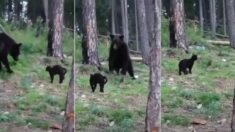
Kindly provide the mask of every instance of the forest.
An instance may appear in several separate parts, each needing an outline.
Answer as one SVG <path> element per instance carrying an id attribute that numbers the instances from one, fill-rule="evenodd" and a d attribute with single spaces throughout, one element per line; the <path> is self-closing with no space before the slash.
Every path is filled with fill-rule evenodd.
<path id="1" fill-rule="evenodd" d="M 224 132 L 235 132 L 235 105 L 234 91 L 235 68 L 235 56 L 234 52 L 235 46 L 235 0 L 229 0 L 89 0 L 0 0 L 0 132 L 99 132 Z"/>

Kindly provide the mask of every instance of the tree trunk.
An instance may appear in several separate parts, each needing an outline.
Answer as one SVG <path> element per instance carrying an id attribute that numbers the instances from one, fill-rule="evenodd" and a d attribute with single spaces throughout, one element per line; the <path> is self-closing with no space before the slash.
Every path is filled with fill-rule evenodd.
<path id="1" fill-rule="evenodd" d="M 124 40 L 128 45 L 129 41 L 129 37 L 128 22 L 128 17 L 127 4 L 127 0 L 121 0 L 121 4 L 122 18 L 122 29 L 124 37 Z"/>
<path id="2" fill-rule="evenodd" d="M 48 42 L 48 49 L 47 54 L 48 56 L 52 56 L 59 59 L 63 60 L 64 58 L 62 50 L 62 41 L 63 23 L 64 5 L 64 0 L 50 0 L 50 4 L 49 2 L 50 8 L 50 16 L 49 25 Z"/>
<path id="3" fill-rule="evenodd" d="M 227 29 L 226 16 L 226 9 L 224 8 L 226 8 L 225 4 L 225 0 L 223 0 L 223 23 L 224 35 L 227 36 Z"/>
<path id="4" fill-rule="evenodd" d="M 202 3 L 203 5 L 202 0 L 199 0 L 199 13 L 200 17 L 199 15 L 200 19 L 200 25 L 201 33 L 203 33 L 204 29 L 204 22 L 203 11 L 203 7 Z"/>
<path id="5" fill-rule="evenodd" d="M 112 14 L 111 15 L 112 19 L 111 17 L 112 25 L 112 34 L 116 34 L 115 23 L 115 9 L 116 7 L 115 2 L 116 4 L 115 0 L 111 0 L 111 10 Z"/>
<path id="6" fill-rule="evenodd" d="M 83 10 L 82 12 L 83 16 L 83 36 L 82 41 L 83 63 L 97 66 L 99 69 L 100 65 L 100 64 L 97 51 L 97 30 L 96 19 L 95 0 L 82 0 L 82 4 Z"/>
<path id="7" fill-rule="evenodd" d="M 152 10 L 153 14 L 153 18 L 154 22 L 153 29 L 152 35 L 153 33 L 153 40 L 151 41 L 150 64 L 150 73 L 149 88 L 148 103 L 147 101 L 146 116 L 145 122 L 146 124 L 145 131 L 148 132 L 160 132 L 161 130 L 161 88 L 161 81 L 160 83 L 161 77 L 161 1 L 153 0 L 154 10 Z"/>
<path id="8" fill-rule="evenodd" d="M 13 14 L 12 6 L 13 2 L 12 0 L 8 0 L 8 7 L 7 5 L 8 9 L 7 12 L 8 18 L 8 22 L 11 22 L 13 18 L 12 14 Z"/>
<path id="9" fill-rule="evenodd" d="M 185 20 L 184 5 L 184 1 L 182 0 L 171 0 L 170 7 L 171 7 L 170 14 L 170 22 L 169 26 L 170 32 L 170 47 L 177 47 L 182 49 L 186 52 L 188 52 L 188 46 L 186 42 L 185 31 Z M 174 41 L 175 39 L 175 43 Z"/>
<path id="10" fill-rule="evenodd" d="M 231 47 L 234 48 L 235 48 L 235 15 L 234 0 L 226 0 L 226 9 L 227 13 L 225 14 L 227 14 L 228 30 L 230 42 Z"/>
<path id="11" fill-rule="evenodd" d="M 139 51 L 139 36 L 138 23 L 138 14 L 137 16 L 138 9 L 137 8 L 137 4 L 136 0 L 134 0 L 135 4 L 134 2 L 135 6 L 135 32 L 136 46 L 136 50 Z"/>
<path id="12" fill-rule="evenodd" d="M 43 0 L 43 4 L 45 17 L 46 21 L 46 25 L 48 25 L 49 21 L 48 12 L 48 0 Z"/>
<path id="13" fill-rule="evenodd" d="M 74 132 L 75 126 L 75 112 L 74 114 L 75 110 L 74 103 L 75 103 L 74 101 L 75 97 L 74 99 L 75 87 L 75 71 L 74 58 L 73 58 L 71 74 L 70 83 L 69 81 L 69 86 L 67 94 L 66 102 L 65 107 L 65 113 L 64 120 L 62 126 L 62 132 Z"/>
<path id="14" fill-rule="evenodd" d="M 216 32 L 216 2 L 217 1 L 213 0 L 208 1 L 210 2 L 210 18 L 211 26 L 212 36 L 214 39 Z"/>
<path id="15" fill-rule="evenodd" d="M 144 0 L 145 4 L 146 9 L 145 7 L 146 13 L 146 18 L 148 30 L 149 42 L 152 41 L 153 37 L 152 31 L 153 29 L 153 24 L 154 26 L 153 21 L 153 11 L 152 13 L 153 9 L 154 11 L 153 0 Z"/>
<path id="16" fill-rule="evenodd" d="M 139 31 L 142 31 L 138 33 L 140 33 L 140 39 L 142 55 L 144 63 L 148 65 L 149 63 L 149 54 L 150 50 L 149 43 L 149 39 L 147 26 L 146 17 L 145 9 L 145 5 L 143 0 L 136 0 L 137 6 L 138 22 Z"/>

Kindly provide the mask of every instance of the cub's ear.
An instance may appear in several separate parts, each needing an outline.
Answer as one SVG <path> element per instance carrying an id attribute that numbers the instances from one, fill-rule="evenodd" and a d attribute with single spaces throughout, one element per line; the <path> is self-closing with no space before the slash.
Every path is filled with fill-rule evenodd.
<path id="1" fill-rule="evenodd" d="M 124 38 L 124 35 L 120 35 L 119 37 L 123 42 Z"/>
<path id="2" fill-rule="evenodd" d="M 114 39 L 114 35 L 112 34 L 110 34 L 110 37 L 112 41 Z"/>
<path id="3" fill-rule="evenodd" d="M 21 47 L 22 43 L 19 43 L 18 46 Z"/>

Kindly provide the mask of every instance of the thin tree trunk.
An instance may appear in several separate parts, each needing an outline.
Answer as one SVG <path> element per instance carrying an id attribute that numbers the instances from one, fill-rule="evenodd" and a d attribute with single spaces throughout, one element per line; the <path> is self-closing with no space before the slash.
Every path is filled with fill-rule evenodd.
<path id="1" fill-rule="evenodd" d="M 139 51 L 139 36 L 138 23 L 138 17 L 137 13 L 138 9 L 137 8 L 137 4 L 136 0 L 134 0 L 135 4 L 134 2 L 135 6 L 135 31 L 136 45 L 136 50 Z"/>
<path id="2" fill-rule="evenodd" d="M 211 26 L 212 36 L 214 39 L 216 32 L 216 4 L 215 0 L 211 0 L 209 1 L 210 3 L 210 16 Z"/>
<path id="3" fill-rule="evenodd" d="M 226 8 L 225 4 L 225 0 L 223 0 L 223 23 L 224 35 L 227 36 L 227 29 L 226 16 L 226 9 L 224 8 Z"/>
<path id="4" fill-rule="evenodd" d="M 97 31 L 96 18 L 95 1 L 93 0 L 82 0 L 83 9 L 82 14 L 83 12 L 83 36 L 82 41 L 83 59 L 83 63 L 86 64 L 94 65 L 98 67 L 99 69 L 100 65 L 100 64 L 97 51 Z"/>
<path id="5" fill-rule="evenodd" d="M 64 120 L 62 124 L 62 132 L 75 132 L 75 108 L 74 103 L 75 103 L 74 101 L 75 97 L 74 99 L 75 87 L 75 71 L 74 58 L 73 58 L 71 74 L 70 83 L 69 81 L 69 86 L 67 94 L 66 102 L 65 107 L 65 113 Z"/>
<path id="6" fill-rule="evenodd" d="M 129 41 L 129 36 L 128 23 L 128 19 L 127 4 L 127 0 L 121 0 L 121 4 L 122 18 L 122 29 L 124 37 L 124 40 L 128 45 Z"/>
<path id="7" fill-rule="evenodd" d="M 136 0 L 137 6 L 138 22 L 139 31 L 142 31 L 138 33 L 140 33 L 141 52 L 142 51 L 143 62 L 148 65 L 149 63 L 149 54 L 150 50 L 149 43 L 149 38 L 148 34 L 146 18 L 145 9 L 145 5 L 143 0 Z"/>
<path id="8" fill-rule="evenodd" d="M 171 46 L 169 47 L 174 47 L 175 45 L 179 48 L 183 49 L 186 52 L 188 52 L 188 46 L 186 42 L 185 31 L 185 20 L 184 5 L 184 1 L 182 0 L 171 0 L 170 7 L 171 5 L 170 16 L 170 23 L 169 27 L 170 31 L 170 39 L 171 41 L 175 39 L 176 42 L 170 42 Z M 177 44 L 174 44 L 175 43 Z"/>
<path id="9" fill-rule="evenodd" d="M 152 11 L 154 15 L 153 19 L 154 21 L 153 30 L 152 35 L 153 33 L 153 40 L 149 42 L 151 42 L 150 63 L 150 73 L 149 88 L 149 92 L 147 105 L 146 112 L 146 124 L 145 131 L 148 132 L 160 132 L 161 130 L 161 88 L 161 81 L 160 83 L 161 77 L 161 1 L 153 0 L 154 10 Z"/>
<path id="10" fill-rule="evenodd" d="M 115 23 L 115 11 L 116 7 L 115 2 L 116 4 L 115 0 L 111 0 L 111 9 L 112 15 L 111 13 L 112 21 L 111 19 L 112 23 L 112 34 L 116 34 Z"/>
<path id="11" fill-rule="evenodd" d="M 153 21 L 153 15 L 152 11 L 154 10 L 153 0 L 144 0 L 145 4 L 146 16 L 148 31 L 149 38 L 149 42 L 152 41 L 153 37 L 152 31 L 153 29 L 153 24 L 154 26 Z"/>
<path id="12" fill-rule="evenodd" d="M 234 4 L 234 0 L 226 0 L 226 10 L 228 26 L 228 30 L 230 42 L 231 47 L 234 48 L 235 48 L 235 12 L 234 8 L 235 10 L 234 6 L 235 2 Z"/>
<path id="13" fill-rule="evenodd" d="M 12 8 L 12 4 L 13 4 L 12 0 L 8 0 L 8 8 L 7 13 L 8 17 L 8 21 L 11 22 L 13 18 L 12 17 L 13 12 Z"/>
<path id="14" fill-rule="evenodd" d="M 199 0 L 199 7 L 200 21 L 200 25 L 201 33 L 203 33 L 204 29 L 204 22 L 203 11 L 203 7 L 202 3 L 203 5 L 202 0 Z"/>
<path id="15" fill-rule="evenodd" d="M 43 5 L 44 9 L 45 17 L 46 21 L 46 25 L 48 25 L 49 21 L 48 12 L 48 0 L 43 0 L 43 3 L 44 7 Z"/>
<path id="16" fill-rule="evenodd" d="M 64 5 L 64 0 L 50 0 L 50 18 L 49 25 L 48 42 L 48 51 L 47 55 L 50 56 L 54 56 L 52 57 L 58 58 L 62 60 L 64 59 L 63 53 L 62 50 L 62 41 L 63 23 Z"/>

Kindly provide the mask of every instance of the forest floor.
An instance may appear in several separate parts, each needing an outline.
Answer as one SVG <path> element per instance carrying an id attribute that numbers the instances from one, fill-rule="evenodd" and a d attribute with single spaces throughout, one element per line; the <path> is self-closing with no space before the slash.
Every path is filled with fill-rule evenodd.
<path id="1" fill-rule="evenodd" d="M 73 44 L 73 40 L 69 33 L 65 33 L 67 39 L 64 39 L 64 43 L 67 45 L 64 48 L 64 52 L 67 57 L 65 63 L 62 67 L 66 67 L 68 72 L 63 83 L 64 84 L 58 84 L 59 80 L 58 76 L 55 77 L 53 85 L 50 82 L 49 74 L 45 70 L 46 65 L 61 64 L 60 62 L 46 56 L 46 38 L 46 34 L 41 34 L 43 35 L 35 38 L 35 31 L 33 28 L 21 29 L 13 30 L 15 29 L 6 24 L 4 24 L 5 30 L 6 28 L 8 34 L 18 42 L 22 42 L 21 56 L 20 54 L 19 59 L 16 63 L 9 55 L 10 64 L 12 69 L 15 72 L 11 74 L 6 73 L 4 66 L 2 71 L 0 71 L 0 132 L 59 132 L 59 130 L 52 127 L 61 127 L 63 119 L 63 113 L 65 106 L 65 101 L 69 82 L 70 70 L 72 59 L 71 54 L 73 50 L 69 44 Z"/>
<path id="2" fill-rule="evenodd" d="M 230 132 L 230 125 L 235 74 L 235 55 L 233 49 L 227 46 L 207 44 L 203 45 L 194 45 L 190 46 L 190 50 L 199 56 L 193 68 L 193 74 L 178 76 L 178 62 L 184 58 L 190 58 L 192 54 L 186 54 L 177 49 L 169 49 L 163 48 L 162 53 L 162 122 L 162 132 Z M 89 74 L 94 72 L 97 70 L 84 66 L 78 66 L 77 90 L 76 111 L 78 116 L 77 119 L 77 130 L 83 132 L 142 132 L 144 129 L 145 112 L 147 99 L 148 85 L 148 67 L 138 62 L 134 62 L 135 73 L 139 78 L 133 81 L 129 76 L 125 76 L 102 73 L 108 76 L 109 81 L 105 87 L 105 92 L 100 94 L 98 88 L 95 93 L 92 93 L 89 85 Z M 192 120 L 199 120 L 197 125 L 192 124 Z M 103 63 L 103 64 L 107 71 L 107 62 Z"/>

